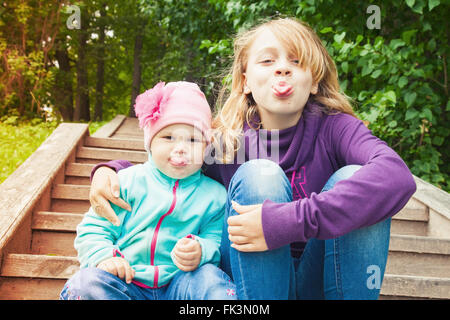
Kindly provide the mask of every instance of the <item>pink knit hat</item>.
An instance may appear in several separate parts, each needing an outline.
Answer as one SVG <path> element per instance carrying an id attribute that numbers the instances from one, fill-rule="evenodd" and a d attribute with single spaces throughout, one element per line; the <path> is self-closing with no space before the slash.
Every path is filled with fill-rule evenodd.
<path id="1" fill-rule="evenodd" d="M 155 134 L 168 125 L 179 123 L 192 125 L 197 128 L 202 132 L 208 143 L 210 142 L 211 119 L 211 111 L 208 103 L 203 93 L 195 83 L 181 81 L 177 82 L 170 82 L 166 86 L 164 82 L 160 82 L 152 88 L 139 95 L 136 99 L 135 108 L 135 113 L 139 120 L 140 127 L 144 129 L 144 139 L 146 151 L 149 151 L 151 141 Z"/>

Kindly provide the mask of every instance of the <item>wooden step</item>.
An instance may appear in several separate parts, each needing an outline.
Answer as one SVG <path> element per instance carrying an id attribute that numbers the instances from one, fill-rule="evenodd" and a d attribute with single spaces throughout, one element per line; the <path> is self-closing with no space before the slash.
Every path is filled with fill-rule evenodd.
<path id="1" fill-rule="evenodd" d="M 146 152 L 125 150 L 119 150 L 102 148 L 88 147 L 79 147 L 77 154 L 77 158 L 83 158 L 91 160 L 121 160 L 125 159 L 131 162 L 143 163 L 148 160 L 148 155 Z"/>
<path id="2" fill-rule="evenodd" d="M 425 236 L 428 234 L 428 230 L 429 212 L 428 207 L 419 201 L 413 198 L 411 198 L 405 206 L 400 212 L 393 216 L 392 220 L 391 229 L 391 234 L 410 235 L 421 236 Z"/>
<path id="3" fill-rule="evenodd" d="M 450 278 L 450 239 L 442 239 L 416 236 L 392 235 L 390 241 L 389 254 L 385 273 L 392 274 L 410 275 L 446 278 Z"/>
<path id="4" fill-rule="evenodd" d="M 95 165 L 91 164 L 71 163 L 70 163 L 66 166 L 65 170 L 65 174 L 66 176 L 85 177 L 90 177 L 91 172 Z"/>
<path id="5" fill-rule="evenodd" d="M 52 189 L 52 199 L 56 199 L 79 200 L 89 200 L 89 196 L 90 186 L 82 185 L 60 184 L 55 184 Z"/>
<path id="6" fill-rule="evenodd" d="M 126 139 L 104 138 L 99 138 L 87 136 L 85 140 L 85 146 L 88 147 L 106 148 L 115 149 L 132 150 L 141 151 L 145 151 L 143 139 Z"/>
<path id="7" fill-rule="evenodd" d="M 409 252 L 422 253 L 439 254 L 450 255 L 450 239 L 425 237 L 418 236 L 398 235 L 391 235 L 390 242 L 389 251 L 402 251 Z"/>
<path id="8" fill-rule="evenodd" d="M 58 212 L 75 213 L 83 214 L 89 210 L 90 206 L 90 202 L 87 200 L 56 199 L 52 199 L 50 210 L 50 211 L 54 212 Z"/>
<path id="9" fill-rule="evenodd" d="M 413 198 L 411 198 L 407 203 L 403 209 L 395 215 L 394 215 L 393 219 L 398 220 L 414 221 L 427 222 L 429 221 L 429 210 L 427 206 L 419 201 Z"/>
<path id="10" fill-rule="evenodd" d="M 4 258 L 0 273 L 2 277 L 42 278 L 59 279 L 69 279 L 73 274 L 79 270 L 79 264 L 76 257 L 42 255 L 24 254 L 7 254 Z"/>
<path id="11" fill-rule="evenodd" d="M 0 279 L 0 300 L 57 300 L 63 287 L 67 280 L 57 279 L 13 278 L 4 277 Z"/>
<path id="12" fill-rule="evenodd" d="M 76 236 L 76 232 L 65 232 L 34 230 L 32 233 L 31 254 L 46 255 L 76 256 L 77 252 L 74 247 L 74 241 Z"/>
<path id="13" fill-rule="evenodd" d="M 39 211 L 39 212 L 34 213 L 32 223 L 32 229 L 34 230 L 57 231 L 76 232 L 76 226 L 82 221 L 83 215 L 71 213 Z"/>
<path id="14" fill-rule="evenodd" d="M 387 273 L 391 273 L 404 275 L 421 276 L 425 276 L 450 278 L 450 256 L 448 255 L 427 254 L 423 253 L 399 252 L 389 252 L 386 270 Z"/>
<path id="15" fill-rule="evenodd" d="M 385 274 L 381 289 L 381 295 L 386 296 L 402 297 L 423 298 L 450 299 L 450 278 L 426 277 L 403 275 Z"/>
<path id="16" fill-rule="evenodd" d="M 415 221 L 392 219 L 391 228 L 391 234 L 405 235 L 418 236 L 427 236 L 428 234 L 428 224 L 427 222 L 419 221 Z"/>
<path id="17" fill-rule="evenodd" d="M 74 242 L 76 235 L 76 227 L 81 221 L 84 215 L 80 214 L 57 212 L 52 212 L 40 211 L 33 214 L 32 225 L 32 231 L 31 252 L 35 254 L 48 254 L 66 256 L 76 256 L 77 253 L 74 247 Z"/>
<path id="18" fill-rule="evenodd" d="M 79 270 L 79 263 L 75 257 L 50 256 L 25 254 L 9 254 L 4 257 L 2 266 L 0 272 L 0 299 L 17 300 L 17 299 L 34 300 L 55 300 L 59 298 L 59 295 L 65 283 L 73 274 Z"/>
<path id="19" fill-rule="evenodd" d="M 90 176 L 91 172 L 95 165 L 86 163 L 68 163 L 65 169 L 65 176 L 64 183 L 68 184 L 81 185 L 91 185 Z"/>

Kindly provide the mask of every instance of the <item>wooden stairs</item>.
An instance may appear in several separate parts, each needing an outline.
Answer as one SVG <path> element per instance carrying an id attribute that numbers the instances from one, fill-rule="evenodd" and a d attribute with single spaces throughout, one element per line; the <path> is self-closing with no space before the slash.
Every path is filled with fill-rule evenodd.
<path id="1" fill-rule="evenodd" d="M 89 207 L 90 172 L 95 164 L 115 159 L 126 159 L 134 163 L 141 163 L 148 159 L 143 147 L 143 136 L 135 119 L 118 116 L 90 137 L 87 125 L 62 123 L 32 156 L 6 180 L 0 186 L 0 299 L 18 299 L 47 300 L 57 299 L 66 280 L 80 268 L 73 245 L 76 227 Z M 450 299 L 450 195 L 417 178 L 418 190 L 402 211 L 393 218 L 389 256 L 386 274 L 382 284 L 381 299 Z"/>

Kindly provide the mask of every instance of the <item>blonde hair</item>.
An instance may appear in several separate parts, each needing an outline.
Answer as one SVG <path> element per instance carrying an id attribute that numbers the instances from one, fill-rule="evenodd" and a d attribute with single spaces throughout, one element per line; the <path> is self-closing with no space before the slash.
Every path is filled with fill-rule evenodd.
<path id="1" fill-rule="evenodd" d="M 214 143 L 217 156 L 222 156 L 221 160 L 225 163 L 232 161 L 235 153 L 240 147 L 239 141 L 242 134 L 242 127 L 245 120 L 252 129 L 252 121 L 257 111 L 253 97 L 244 93 L 244 76 L 247 66 L 249 49 L 262 30 L 269 29 L 275 34 L 286 48 L 297 56 L 301 67 L 309 67 L 312 73 L 313 83 L 318 84 L 318 92 L 309 98 L 320 104 L 326 113 L 341 112 L 355 116 L 350 102 L 350 98 L 341 92 L 338 80 L 336 66 L 319 38 L 310 26 L 293 18 L 278 18 L 256 26 L 249 30 L 237 36 L 234 43 L 234 59 L 228 77 L 231 77 L 231 91 L 229 85 L 225 82 L 219 94 L 216 113 L 212 124 L 215 132 Z"/>

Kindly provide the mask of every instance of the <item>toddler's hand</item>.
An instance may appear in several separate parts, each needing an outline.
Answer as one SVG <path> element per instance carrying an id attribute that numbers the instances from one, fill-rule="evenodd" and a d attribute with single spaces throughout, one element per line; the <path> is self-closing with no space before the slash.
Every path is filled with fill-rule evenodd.
<path id="1" fill-rule="evenodd" d="M 119 257 L 113 257 L 100 262 L 97 266 L 97 268 L 101 269 L 114 275 L 126 281 L 126 283 L 131 283 L 131 282 L 135 275 L 135 271 L 131 267 L 128 262 L 128 261 L 123 258 Z"/>
<path id="2" fill-rule="evenodd" d="M 200 262 L 202 253 L 200 243 L 193 239 L 185 237 L 179 240 L 172 251 L 172 259 L 176 266 L 181 270 L 186 272 L 195 270 L 198 266 Z"/>

